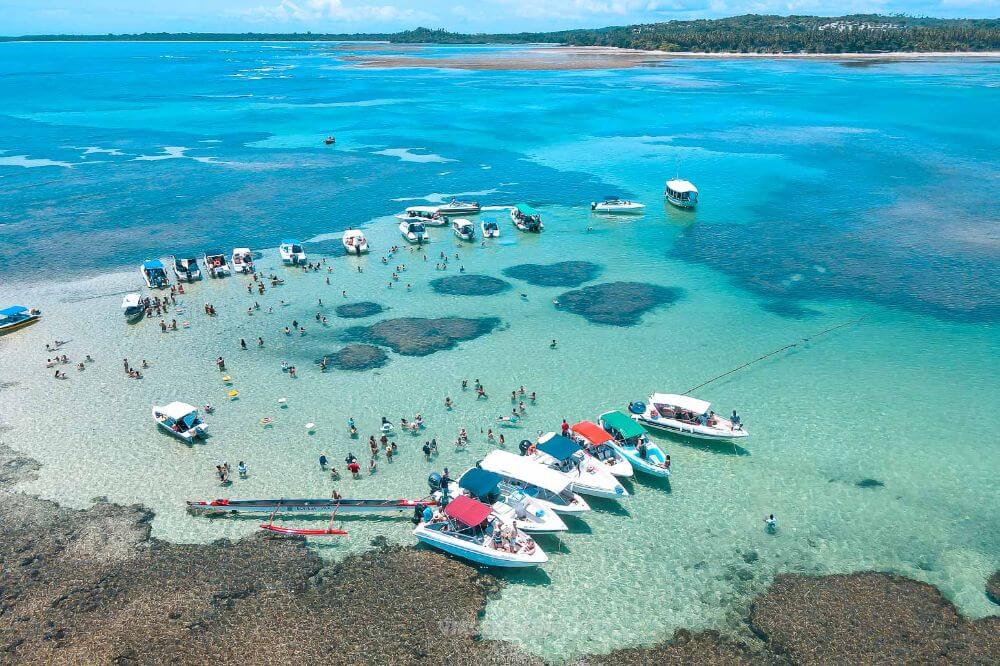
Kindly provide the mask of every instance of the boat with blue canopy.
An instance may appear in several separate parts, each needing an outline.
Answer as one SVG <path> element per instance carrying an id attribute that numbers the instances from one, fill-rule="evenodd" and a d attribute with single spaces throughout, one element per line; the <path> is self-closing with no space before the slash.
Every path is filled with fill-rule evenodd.
<path id="1" fill-rule="evenodd" d="M 164 264 L 158 259 L 153 260 L 148 260 L 143 262 L 140 267 L 140 271 L 143 278 L 149 288 L 163 289 L 169 287 L 169 282 Z"/>
<path id="2" fill-rule="evenodd" d="M 539 213 L 529 205 L 525 204 L 518 204 L 511 209 L 510 216 L 515 226 L 520 230 L 525 232 L 540 233 L 544 227 Z"/>
<path id="3" fill-rule="evenodd" d="M 470 496 L 492 506 L 494 512 L 511 521 L 519 529 L 530 534 L 554 533 L 566 531 L 567 527 L 555 511 L 542 505 L 523 490 L 508 482 L 499 474 L 481 468 L 473 467 L 462 474 L 457 482 L 449 482 L 447 490 L 448 496 L 453 497 L 463 494 Z M 440 499 L 444 489 L 440 487 L 440 476 L 432 475 L 429 481 L 436 498 Z"/>
<path id="4" fill-rule="evenodd" d="M 41 311 L 37 309 L 18 305 L 14 305 L 0 309 L 0 335 L 12 332 L 26 327 L 39 321 L 41 317 Z"/>
<path id="5" fill-rule="evenodd" d="M 521 443 L 522 451 L 527 458 L 539 464 L 562 474 L 571 481 L 571 489 L 582 494 L 612 499 L 621 499 L 629 495 L 628 491 L 618 482 L 616 478 L 602 463 L 586 452 L 582 446 L 566 437 L 555 433 L 549 433 L 540 437 L 537 444 L 533 444 L 527 440 Z"/>
<path id="6" fill-rule="evenodd" d="M 615 439 L 608 444 L 614 447 L 629 460 L 635 470 L 658 477 L 669 477 L 671 473 L 670 457 L 655 443 L 650 440 L 646 431 L 641 425 L 627 415 L 619 411 L 611 411 L 600 415 L 599 422 L 602 428 Z"/>

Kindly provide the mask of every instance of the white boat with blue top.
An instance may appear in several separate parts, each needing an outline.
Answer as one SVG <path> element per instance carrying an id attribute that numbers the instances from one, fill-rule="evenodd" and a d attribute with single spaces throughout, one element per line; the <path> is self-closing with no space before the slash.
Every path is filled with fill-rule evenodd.
<path id="1" fill-rule="evenodd" d="M 629 496 L 628 492 L 605 466 L 587 453 L 580 445 L 566 437 L 553 433 L 548 433 L 539 438 L 537 445 L 530 444 L 524 452 L 526 458 L 564 475 L 570 482 L 573 490 L 582 494 L 611 499 L 622 499 Z"/>
<path id="2" fill-rule="evenodd" d="M 40 320 L 41 316 L 41 311 L 36 309 L 18 305 L 14 305 L 0 309 L 0 335 L 24 328 L 33 324 Z"/>
<path id="3" fill-rule="evenodd" d="M 463 218 L 456 218 L 451 223 L 452 229 L 455 236 L 462 240 L 471 242 L 475 240 L 475 228 L 470 220 Z"/>
<path id="4" fill-rule="evenodd" d="M 563 475 L 518 455 L 506 451 L 494 450 L 477 463 L 477 467 L 500 475 L 504 482 L 525 493 L 544 508 L 548 508 L 563 515 L 579 516 L 590 511 L 590 507 L 583 497 L 573 491 L 569 480 Z"/>
<path id="5" fill-rule="evenodd" d="M 694 184 L 689 181 L 681 179 L 673 179 L 666 182 L 664 194 L 670 203 L 681 208 L 692 208 L 697 205 L 699 193 Z"/>
<path id="6" fill-rule="evenodd" d="M 451 498 L 464 494 L 492 506 L 495 513 L 512 521 L 515 527 L 528 534 L 546 534 L 567 531 L 567 526 L 554 510 L 546 507 L 513 484 L 505 481 L 501 475 L 474 466 L 462 474 L 458 481 L 448 483 L 448 494 Z M 437 477 L 438 487 L 431 483 L 435 499 L 441 500 L 440 477 Z"/>
<path id="7" fill-rule="evenodd" d="M 142 263 L 140 267 L 141 274 L 146 283 L 149 288 L 163 289 L 169 287 L 169 282 L 163 261 L 157 260 L 148 260 Z"/>
<path id="8" fill-rule="evenodd" d="M 279 247 L 279 254 L 282 261 L 285 265 L 300 265 L 306 263 L 306 254 L 300 242 L 295 239 L 287 239 L 282 241 Z"/>
<path id="9" fill-rule="evenodd" d="M 598 420 L 602 428 L 615 439 L 608 443 L 618 450 L 629 460 L 636 471 L 663 478 L 671 476 L 671 458 L 655 443 L 650 440 L 645 429 L 631 417 L 619 411 L 612 411 L 601 414 Z"/>

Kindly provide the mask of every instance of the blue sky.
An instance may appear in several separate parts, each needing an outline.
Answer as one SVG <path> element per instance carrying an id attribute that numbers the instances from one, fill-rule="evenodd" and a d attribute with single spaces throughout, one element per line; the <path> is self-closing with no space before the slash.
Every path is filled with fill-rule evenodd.
<path id="1" fill-rule="evenodd" d="M 496 31 L 545 30 L 737 15 L 745 13 L 808 14 L 831 15 L 865 12 L 894 13 L 955 17 L 996 17 L 1000 12 L 1000 0 L 500 0 L 0 0 L 0 34 L 141 32 L 146 31 L 257 31 L 280 32 L 302 31 L 327 32 L 390 31 L 421 26 L 445 28 L 458 31 Z"/>

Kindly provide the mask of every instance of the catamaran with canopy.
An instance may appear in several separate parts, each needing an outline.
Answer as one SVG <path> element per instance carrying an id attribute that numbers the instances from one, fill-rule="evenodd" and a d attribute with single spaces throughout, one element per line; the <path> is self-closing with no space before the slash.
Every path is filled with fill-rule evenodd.
<path id="1" fill-rule="evenodd" d="M 525 454 L 527 458 L 543 466 L 558 472 L 570 480 L 572 489 L 583 494 L 612 499 L 621 499 L 628 496 L 628 492 L 602 463 L 590 456 L 580 445 L 566 437 L 552 432 L 540 437 L 538 444 L 528 448 Z"/>
<path id="2" fill-rule="evenodd" d="M 492 506 L 494 512 L 512 522 L 519 529 L 530 534 L 553 533 L 566 531 L 567 527 L 554 510 L 546 507 L 519 488 L 504 479 L 500 474 L 480 468 L 474 467 L 462 474 L 457 482 L 451 482 L 447 490 L 450 497 L 465 494 Z"/>
<path id="3" fill-rule="evenodd" d="M 525 458 L 506 451 L 493 450 L 477 464 L 480 468 L 497 473 L 507 483 L 520 490 L 543 506 L 561 514 L 579 516 L 591 509 L 583 497 L 573 491 L 569 480 L 563 475 Z"/>
<path id="4" fill-rule="evenodd" d="M 683 208 L 692 208 L 697 204 L 698 198 L 698 191 L 694 184 L 689 181 L 681 179 L 673 179 L 666 182 L 664 193 L 669 202 L 676 206 Z"/>
<path id="5" fill-rule="evenodd" d="M 727 419 L 716 414 L 711 408 L 711 403 L 686 395 L 655 393 L 649 397 L 648 405 L 640 402 L 632 403 L 630 409 L 640 423 L 649 427 L 683 436 L 708 440 L 733 440 L 747 438 L 750 434 L 743 428 L 742 423 L 734 410 L 732 419 Z"/>
<path id="6" fill-rule="evenodd" d="M 615 439 L 608 444 L 617 449 L 632 465 L 634 470 L 659 477 L 667 477 L 671 474 L 669 458 L 658 445 L 650 440 L 644 428 L 626 414 L 618 411 L 603 413 L 599 418 L 600 426 Z"/>
<path id="7" fill-rule="evenodd" d="M 541 221 L 540 214 L 527 204 L 518 204 L 511 209 L 510 216 L 515 226 L 521 231 L 537 233 L 541 232 L 543 228 L 543 224 Z"/>

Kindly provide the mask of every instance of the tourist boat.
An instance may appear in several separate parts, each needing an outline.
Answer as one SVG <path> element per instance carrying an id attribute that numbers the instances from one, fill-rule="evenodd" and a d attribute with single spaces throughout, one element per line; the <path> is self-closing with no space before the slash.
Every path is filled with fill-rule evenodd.
<path id="1" fill-rule="evenodd" d="M 162 261 L 158 260 L 148 260 L 141 264 L 140 271 L 146 283 L 149 288 L 163 289 L 169 287 L 169 282 L 165 268 Z"/>
<path id="2" fill-rule="evenodd" d="M 331 135 L 327 137 L 324 141 L 325 146 L 326 145 L 332 145 L 336 143 L 335 137 Z"/>
<path id="3" fill-rule="evenodd" d="M 649 398 L 648 405 L 638 401 L 630 404 L 629 411 L 635 415 L 639 423 L 655 429 L 693 438 L 709 440 L 729 440 L 742 439 L 750 436 L 737 417 L 736 422 L 716 415 L 711 409 L 711 403 L 685 395 L 654 393 Z"/>
<path id="4" fill-rule="evenodd" d="M 570 480 L 572 489 L 580 494 L 612 499 L 621 499 L 628 496 L 628 492 L 602 463 L 590 456 L 580 445 L 568 438 L 555 433 L 548 433 L 539 438 L 537 445 L 532 445 L 526 440 L 522 444 L 525 457 L 547 468 L 557 471 Z M 529 446 L 524 448 L 526 442 Z"/>
<path id="5" fill-rule="evenodd" d="M 421 244 L 430 240 L 427 232 L 423 223 L 416 221 L 402 221 L 399 226 L 400 231 L 404 238 L 410 243 Z"/>
<path id="6" fill-rule="evenodd" d="M 437 213 L 442 216 L 471 215 L 475 215 L 479 213 L 481 209 L 479 202 L 461 202 L 454 198 L 449 202 L 437 207 Z"/>
<path id="7" fill-rule="evenodd" d="M 270 514 L 276 511 L 280 513 L 323 514 L 329 513 L 346 514 L 370 514 L 412 512 L 428 505 L 434 505 L 435 501 L 402 499 L 366 499 L 282 498 L 276 499 L 217 499 L 201 501 L 186 501 L 187 509 L 192 514 L 209 516 L 251 514 Z"/>
<path id="8" fill-rule="evenodd" d="M 626 478 L 632 477 L 634 472 L 630 461 L 613 446 L 614 438 L 598 425 L 590 421 L 581 421 L 571 427 L 571 433 L 584 445 L 585 449 L 591 456 L 605 465 L 607 470 L 611 472 L 614 476 Z"/>
<path id="9" fill-rule="evenodd" d="M 431 520 L 420 522 L 413 532 L 417 539 L 431 546 L 465 559 L 489 566 L 509 568 L 536 567 L 548 561 L 548 557 L 532 538 L 520 530 L 507 518 L 498 514 L 489 506 L 467 496 L 461 495 L 449 502 L 443 510 L 434 511 Z"/>
<path id="10" fill-rule="evenodd" d="M 143 304 L 139 293 L 130 293 L 124 296 L 121 306 L 127 323 L 133 323 L 137 322 L 143 318 L 145 314 L 145 307 Z"/>
<path id="11" fill-rule="evenodd" d="M 249 273 L 253 271 L 253 254 L 250 248 L 234 248 L 231 257 L 231 262 L 234 273 Z"/>
<path id="12" fill-rule="evenodd" d="M 494 450 L 477 463 L 477 467 L 496 473 L 507 483 L 526 494 L 543 507 L 564 515 L 572 515 L 579 516 L 591 509 L 582 496 L 572 491 L 570 481 L 563 475 L 525 458 L 506 451 Z"/>
<path id="13" fill-rule="evenodd" d="M 619 411 L 612 411 L 602 414 L 599 418 L 599 423 L 604 430 L 614 437 L 614 441 L 610 445 L 616 447 L 618 451 L 630 461 L 634 470 L 659 477 L 669 477 L 671 473 L 670 465 L 666 455 L 660 447 L 649 439 L 645 429 L 631 417 Z"/>
<path id="14" fill-rule="evenodd" d="M 201 279 L 202 275 L 196 258 L 192 257 L 184 258 L 175 257 L 173 264 L 173 271 L 176 277 L 179 282 L 193 282 Z"/>
<path id="15" fill-rule="evenodd" d="M 153 419 L 160 427 L 179 439 L 191 444 L 197 438 L 203 436 L 207 431 L 207 425 L 198 417 L 198 410 L 194 407 L 185 403 L 173 402 L 163 406 L 153 405 L 152 410 Z"/>
<path id="16" fill-rule="evenodd" d="M 6 334 L 29 326 L 40 320 L 41 316 L 40 310 L 23 306 L 16 305 L 0 309 L 0 335 Z"/>
<path id="17" fill-rule="evenodd" d="M 645 205 L 641 203 L 628 200 L 623 200 L 616 197 L 607 197 L 601 202 L 591 202 L 591 210 L 596 213 L 615 214 L 634 214 L 641 213 L 645 210 Z"/>
<path id="18" fill-rule="evenodd" d="M 475 227 L 468 219 L 462 218 L 457 218 L 452 221 L 451 227 L 455 236 L 462 240 L 471 242 L 475 240 Z"/>
<path id="19" fill-rule="evenodd" d="M 306 254 L 300 242 L 294 239 L 289 239 L 281 242 L 279 246 L 279 254 L 283 263 L 287 265 L 300 265 L 306 263 Z"/>
<path id="20" fill-rule="evenodd" d="M 459 479 L 448 484 L 448 496 L 452 498 L 464 494 L 491 506 L 497 514 L 510 520 L 520 530 L 530 534 L 538 534 L 562 532 L 568 529 L 563 521 L 554 510 L 529 496 L 526 492 L 506 481 L 498 473 L 474 467 L 466 471 Z M 440 503 L 441 497 L 440 478 L 437 474 L 431 476 L 431 488 Z"/>
<path id="21" fill-rule="evenodd" d="M 690 181 L 679 179 L 674 179 L 666 182 L 665 191 L 664 193 L 669 202 L 676 206 L 683 208 L 692 208 L 697 204 L 698 196 L 698 190 Z"/>
<path id="22" fill-rule="evenodd" d="M 448 225 L 448 220 L 444 216 L 439 214 L 437 206 L 413 206 L 406 208 L 404 213 L 395 216 L 398 220 L 410 222 L 423 222 L 425 226 L 434 226 L 438 227 Z"/>
<path id="23" fill-rule="evenodd" d="M 356 255 L 360 255 L 369 251 L 368 242 L 362 231 L 350 229 L 344 232 L 342 239 L 342 243 L 348 254 Z"/>
<path id="24" fill-rule="evenodd" d="M 230 275 L 231 271 L 227 261 L 223 253 L 206 253 L 204 257 L 204 262 L 209 274 L 210 278 L 220 278 Z"/>
<path id="25" fill-rule="evenodd" d="M 518 204 L 511 209 L 510 216 L 515 226 L 521 231 L 537 233 L 542 232 L 543 226 L 540 216 L 533 208 L 525 204 Z"/>
<path id="26" fill-rule="evenodd" d="M 500 238 L 500 227 L 496 220 L 491 219 L 489 220 L 483 220 L 480 222 L 480 226 L 483 238 Z"/>

